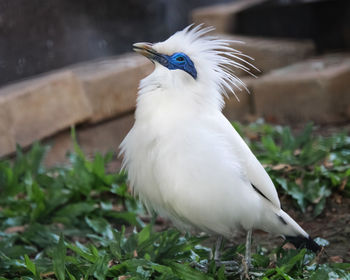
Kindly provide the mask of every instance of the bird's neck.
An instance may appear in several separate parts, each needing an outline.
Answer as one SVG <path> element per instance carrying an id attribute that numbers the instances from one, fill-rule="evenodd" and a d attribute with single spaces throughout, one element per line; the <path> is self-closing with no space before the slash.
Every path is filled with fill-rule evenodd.
<path id="1" fill-rule="evenodd" d="M 201 115 L 205 114 L 216 113 L 221 110 L 220 104 L 215 100 L 203 97 L 203 95 L 200 89 L 188 89 L 186 90 L 174 88 L 176 89 L 165 88 L 159 85 L 154 84 L 150 84 L 141 88 L 138 95 L 136 113 L 136 119 L 148 120 L 150 121 L 155 120 L 164 122 L 179 121 L 184 121 L 187 119 L 199 117 Z"/>
<path id="2" fill-rule="evenodd" d="M 191 81 L 180 81 L 176 79 L 172 79 L 168 75 L 159 76 L 159 71 L 154 71 L 153 73 L 141 81 L 138 94 L 137 103 L 136 118 L 148 118 L 173 116 L 177 118 L 183 118 L 197 116 L 204 114 L 221 111 L 223 103 L 222 95 L 210 81 L 199 81 L 195 83 L 191 83 Z"/>

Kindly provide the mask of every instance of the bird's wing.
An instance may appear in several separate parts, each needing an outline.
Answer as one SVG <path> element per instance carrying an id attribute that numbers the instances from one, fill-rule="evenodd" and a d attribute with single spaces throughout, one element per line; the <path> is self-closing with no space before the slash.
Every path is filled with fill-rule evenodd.
<path id="1" fill-rule="evenodd" d="M 224 137 L 228 137 L 229 143 L 232 144 L 232 148 L 235 154 L 239 159 L 242 166 L 253 188 L 259 193 L 271 202 L 275 207 L 280 208 L 280 203 L 276 189 L 273 183 L 268 174 L 247 145 L 228 120 L 221 114 L 221 119 L 218 125 L 220 127 L 221 133 L 223 133 Z"/>

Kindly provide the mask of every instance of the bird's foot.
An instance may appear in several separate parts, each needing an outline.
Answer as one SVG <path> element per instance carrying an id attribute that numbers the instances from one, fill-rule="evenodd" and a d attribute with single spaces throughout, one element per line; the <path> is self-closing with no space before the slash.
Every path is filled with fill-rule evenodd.
<path id="1" fill-rule="evenodd" d="M 225 261 L 215 260 L 215 266 L 218 268 L 222 266 L 224 266 L 225 270 L 225 274 L 240 273 L 241 270 L 238 262 L 231 260 L 233 261 Z M 206 273 L 209 271 L 212 264 L 211 262 L 204 263 L 192 262 L 191 265 L 196 268 L 202 272 Z"/>
<path id="2" fill-rule="evenodd" d="M 251 262 L 251 259 L 249 258 L 247 258 L 242 255 L 240 255 L 242 259 L 242 261 L 241 265 L 239 269 L 240 279 L 250 279 L 250 269 L 254 267 L 252 266 Z"/>
<path id="3" fill-rule="evenodd" d="M 249 269 L 250 267 L 249 263 L 244 260 L 243 260 L 240 272 L 241 278 L 242 279 L 250 279 L 249 273 Z"/>
<path id="4" fill-rule="evenodd" d="M 235 261 L 225 261 L 215 260 L 215 263 L 217 267 L 224 265 L 226 274 L 227 273 L 231 273 L 239 270 L 239 263 Z"/>
<path id="5" fill-rule="evenodd" d="M 202 272 L 205 273 L 209 272 L 208 271 L 208 264 L 202 264 L 197 262 L 193 262 L 192 261 L 191 266 L 196 268 Z"/>
<path id="6" fill-rule="evenodd" d="M 254 267 L 253 266 L 247 263 L 243 257 L 242 259 L 242 265 L 238 262 L 233 260 L 231 261 L 225 261 L 215 260 L 215 265 L 217 269 L 223 265 L 225 269 L 225 274 L 228 275 L 233 275 L 240 276 L 240 279 L 251 279 L 251 275 L 254 279 L 259 279 L 264 275 L 260 272 L 256 271 L 252 271 L 250 270 Z M 196 262 L 191 262 L 191 266 L 199 270 L 204 273 L 208 273 L 208 271 L 210 271 L 211 262 L 200 263 Z"/>

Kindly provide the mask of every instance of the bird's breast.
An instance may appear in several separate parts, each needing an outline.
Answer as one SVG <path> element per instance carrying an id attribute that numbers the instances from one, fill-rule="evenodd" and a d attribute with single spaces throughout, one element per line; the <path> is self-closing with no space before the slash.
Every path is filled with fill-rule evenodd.
<path id="1" fill-rule="evenodd" d="M 249 205 L 242 204 L 242 199 L 245 195 L 244 181 L 241 166 L 225 137 L 213 129 L 207 118 L 199 117 L 180 122 L 173 120 L 167 123 L 151 122 L 136 121 L 135 125 L 129 134 L 125 145 L 129 178 L 134 190 L 146 204 L 157 211 L 166 214 L 177 221 L 184 221 L 206 231 L 206 225 L 211 224 L 210 228 L 217 228 L 222 234 L 231 232 L 230 226 L 234 227 L 238 223 L 230 213 L 233 205 L 242 205 L 236 209 L 243 209 Z"/>

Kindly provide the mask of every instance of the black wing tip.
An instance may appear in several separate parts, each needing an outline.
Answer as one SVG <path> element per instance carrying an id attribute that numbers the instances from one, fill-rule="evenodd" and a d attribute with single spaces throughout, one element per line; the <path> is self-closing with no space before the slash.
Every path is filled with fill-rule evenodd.
<path id="1" fill-rule="evenodd" d="M 322 247 L 315 242 L 310 236 L 307 238 L 303 236 L 285 236 L 286 240 L 291 243 L 297 248 L 299 249 L 301 248 L 305 248 L 310 250 L 314 252 L 315 253 L 317 253 L 321 251 Z"/>

